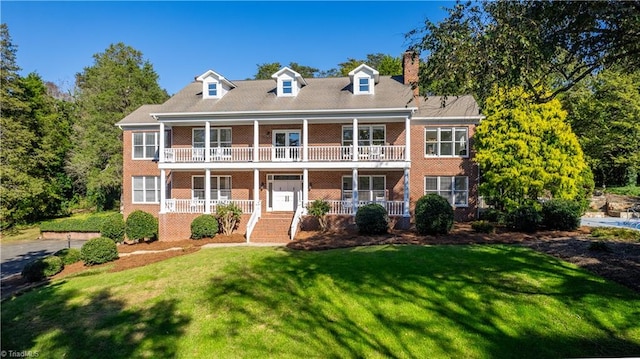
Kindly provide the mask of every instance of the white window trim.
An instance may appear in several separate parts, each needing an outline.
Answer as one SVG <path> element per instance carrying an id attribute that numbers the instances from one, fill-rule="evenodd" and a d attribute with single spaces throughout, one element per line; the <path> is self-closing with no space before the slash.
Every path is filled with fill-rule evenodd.
<path id="1" fill-rule="evenodd" d="M 151 160 L 155 158 L 155 154 L 159 148 L 159 137 L 157 131 L 145 131 L 143 132 L 133 132 L 131 138 L 131 142 L 132 142 L 131 146 L 132 152 L 131 156 L 132 160 Z M 154 143 L 155 141 L 154 148 L 155 146 L 154 156 L 148 157 L 144 156 L 146 144 L 146 135 L 151 133 L 155 134 L 154 135 Z M 143 142 L 143 157 L 135 157 L 135 134 L 142 134 Z"/>
<path id="2" fill-rule="evenodd" d="M 372 142 L 373 142 L 373 127 L 382 127 L 384 131 L 384 137 L 382 146 L 387 145 L 386 133 L 387 135 L 386 124 L 363 124 L 363 125 L 357 125 L 358 131 L 363 128 L 369 128 L 371 134 L 371 138 L 369 140 L 369 144 L 363 146 L 374 146 Z M 353 125 L 343 125 L 341 135 L 341 142 L 342 146 L 345 146 L 344 141 L 345 143 L 344 134 L 345 129 L 353 129 Z M 354 134 L 353 140 L 359 141 L 358 134 Z"/>
<path id="3" fill-rule="evenodd" d="M 365 74 L 363 75 L 365 76 L 362 75 L 354 77 L 353 82 L 353 90 L 354 95 L 373 95 L 375 92 L 374 87 L 375 89 L 374 78 Z M 360 86 L 360 80 L 365 78 L 368 82 L 368 87 L 369 87 L 368 91 L 361 91 Z"/>
<path id="4" fill-rule="evenodd" d="M 159 176 L 131 176 L 131 187 L 132 191 L 131 196 L 133 204 L 160 204 L 160 180 Z M 146 185 L 146 178 L 153 177 L 154 179 L 155 194 L 156 200 L 157 201 L 151 202 L 145 200 L 141 201 L 135 201 L 135 183 L 134 178 L 143 178 L 142 182 L 143 186 L 142 190 L 143 192 L 143 198 L 147 199 L 146 198 L 146 194 L 147 190 Z"/>
<path id="5" fill-rule="evenodd" d="M 434 127 L 428 126 L 424 128 L 423 135 L 423 154 L 424 158 L 469 158 L 470 152 L 469 131 L 469 127 Z M 427 130 L 436 130 L 437 132 L 436 142 L 438 147 L 440 146 L 441 142 L 441 129 L 450 129 L 453 131 L 452 136 L 453 139 L 451 143 L 453 144 L 452 153 L 455 149 L 455 130 L 465 130 L 466 132 L 465 142 L 466 146 L 466 155 L 455 155 L 427 154 L 427 135 L 426 137 Z"/>
<path id="6" fill-rule="evenodd" d="M 218 92 L 219 94 L 218 87 L 218 83 L 216 82 L 207 82 L 207 91 L 208 97 L 218 97 Z M 211 92 L 212 90 L 211 85 L 213 85 L 216 87 L 213 89 L 215 92 L 216 93 L 212 95 Z"/>
<path id="7" fill-rule="evenodd" d="M 221 83 L 218 81 L 213 80 L 203 81 L 203 98 L 206 99 L 210 98 L 211 99 L 216 99 L 221 98 Z M 216 86 L 216 95 L 210 95 L 209 92 L 209 85 L 211 84 L 215 84 Z"/>
<path id="8" fill-rule="evenodd" d="M 210 178 L 217 178 L 218 188 L 209 190 L 217 190 L 217 198 L 219 199 L 221 196 L 220 182 L 220 178 L 228 178 L 229 188 L 228 188 L 230 200 L 231 199 L 232 187 L 232 175 L 211 175 Z M 204 182 L 204 175 L 193 175 L 191 182 L 191 199 L 196 201 L 196 197 L 194 195 L 195 188 L 194 187 L 194 182 L 196 178 L 203 178 L 203 186 L 207 185 L 205 180 Z M 202 188 L 205 192 L 206 197 L 206 188 Z M 203 198 L 199 200 L 205 200 Z"/>
<path id="9" fill-rule="evenodd" d="M 368 190 L 358 190 L 359 194 L 359 201 L 364 200 L 360 196 L 360 192 L 364 191 L 371 192 L 380 190 L 372 190 L 373 182 L 373 177 L 383 177 L 383 185 L 384 197 L 384 201 L 388 201 L 388 193 L 387 188 L 386 175 L 358 175 L 358 184 L 362 183 L 361 182 L 360 178 L 365 177 L 369 177 L 369 182 L 370 186 Z M 349 175 L 344 175 L 341 179 L 341 200 L 345 200 L 344 197 L 345 190 L 343 186 L 345 182 L 345 178 L 350 178 L 353 182 L 353 177 Z M 350 192 L 353 193 L 353 188 Z M 372 199 L 367 199 L 368 202 Z"/>
<path id="10" fill-rule="evenodd" d="M 220 130 L 229 130 L 230 132 L 230 143 L 232 146 L 233 142 L 233 134 L 232 127 L 210 127 L 210 131 L 217 129 L 218 131 L 218 138 L 214 140 L 210 135 L 210 148 L 218 148 L 221 146 L 211 146 L 211 142 L 216 142 L 220 145 Z M 204 127 L 193 127 L 192 130 L 191 144 L 193 148 L 196 148 L 194 144 L 195 135 L 195 131 L 200 130 L 204 131 L 207 129 Z M 205 148 L 206 144 L 202 147 L 198 147 L 201 148 Z"/>
<path id="11" fill-rule="evenodd" d="M 441 192 L 440 187 L 440 178 L 449 178 L 451 181 L 451 190 L 449 195 L 451 199 L 451 203 L 452 207 L 457 208 L 465 208 L 469 207 L 469 176 L 424 176 L 423 183 L 423 190 L 425 195 L 427 194 L 426 183 L 427 178 L 437 178 L 437 192 L 439 193 Z M 466 204 L 461 204 L 459 205 L 455 204 L 455 178 L 465 178 L 466 189 L 464 192 L 466 193 L 465 200 Z M 433 191 L 428 192 L 432 193 Z"/>

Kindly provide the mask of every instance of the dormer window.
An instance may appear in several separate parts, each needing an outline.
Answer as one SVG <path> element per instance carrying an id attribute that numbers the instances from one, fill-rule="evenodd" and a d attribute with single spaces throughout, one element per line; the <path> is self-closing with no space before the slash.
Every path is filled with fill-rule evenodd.
<path id="1" fill-rule="evenodd" d="M 359 92 L 362 93 L 368 93 L 370 88 L 369 85 L 369 79 L 367 78 L 359 78 Z"/>
<path id="2" fill-rule="evenodd" d="M 233 83 L 214 71 L 210 70 L 196 78 L 196 81 L 202 82 L 202 92 L 201 94 L 203 99 L 218 99 L 223 97 L 227 92 L 236 87 Z"/>
<path id="3" fill-rule="evenodd" d="M 282 93 L 285 94 L 291 94 L 293 93 L 292 82 L 291 80 L 286 80 L 282 81 Z"/>
<path id="4" fill-rule="evenodd" d="M 208 93 L 209 97 L 217 97 L 217 83 L 209 83 L 208 86 Z"/>
<path id="5" fill-rule="evenodd" d="M 370 95 L 374 94 L 375 85 L 379 80 L 379 72 L 376 70 L 365 64 L 361 64 L 349 73 L 350 78 L 354 95 Z"/>
<path id="6" fill-rule="evenodd" d="M 300 74 L 294 71 L 287 67 L 286 66 L 271 76 L 276 80 L 276 93 L 278 97 L 293 97 L 297 96 L 303 86 L 307 85 L 306 81 L 302 77 Z"/>

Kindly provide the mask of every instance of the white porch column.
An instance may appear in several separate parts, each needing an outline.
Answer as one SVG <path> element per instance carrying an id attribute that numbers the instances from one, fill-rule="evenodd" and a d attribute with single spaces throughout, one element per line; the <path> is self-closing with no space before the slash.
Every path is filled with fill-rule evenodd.
<path id="1" fill-rule="evenodd" d="M 303 161 L 308 161 L 308 120 L 303 118 Z"/>
<path id="2" fill-rule="evenodd" d="M 353 126 L 353 131 L 352 135 L 353 139 L 353 151 L 352 160 L 354 161 L 358 161 L 359 157 L 358 150 L 358 137 L 359 139 L 358 132 L 358 119 L 354 117 L 352 128 Z"/>
<path id="3" fill-rule="evenodd" d="M 409 209 L 410 207 L 410 169 L 405 167 L 404 172 L 404 196 L 403 201 L 404 199 L 403 210 L 403 217 L 409 217 L 410 215 Z"/>
<path id="4" fill-rule="evenodd" d="M 359 199 L 358 190 L 358 169 L 354 168 L 352 172 L 352 190 L 353 212 L 354 217 L 357 211 Z"/>
<path id="5" fill-rule="evenodd" d="M 210 214 L 211 212 L 211 208 L 210 204 L 211 200 L 211 170 L 206 168 L 205 173 L 205 204 L 204 213 L 206 214 Z"/>
<path id="6" fill-rule="evenodd" d="M 253 162 L 259 162 L 259 125 L 258 120 L 254 120 L 253 123 Z"/>
<path id="7" fill-rule="evenodd" d="M 159 162 L 162 163 L 165 161 L 165 156 L 164 152 L 165 146 L 165 126 L 163 122 L 159 122 L 159 132 L 158 137 L 159 149 L 158 147 L 159 155 Z"/>
<path id="8" fill-rule="evenodd" d="M 205 154 L 204 159 L 205 157 L 205 162 L 210 162 L 210 122 L 206 120 L 205 125 Z"/>
<path id="9" fill-rule="evenodd" d="M 308 204 L 309 198 L 309 180 L 308 175 L 309 177 L 309 172 L 307 168 L 303 168 L 303 173 L 302 204 L 303 208 L 305 208 L 305 214 L 306 212 L 306 205 Z"/>
<path id="10" fill-rule="evenodd" d="M 166 170 L 162 169 L 160 171 L 160 177 L 159 181 L 160 189 L 160 209 L 159 213 L 161 214 L 166 213 Z"/>
<path id="11" fill-rule="evenodd" d="M 254 168 L 253 173 L 253 197 L 254 203 L 260 199 L 259 176 L 259 170 L 256 168 Z"/>
<path id="12" fill-rule="evenodd" d="M 411 136 L 410 132 L 411 128 L 410 127 L 410 118 L 407 116 L 405 119 L 405 161 L 409 162 L 411 160 L 410 155 L 410 148 L 411 150 L 410 141 Z"/>

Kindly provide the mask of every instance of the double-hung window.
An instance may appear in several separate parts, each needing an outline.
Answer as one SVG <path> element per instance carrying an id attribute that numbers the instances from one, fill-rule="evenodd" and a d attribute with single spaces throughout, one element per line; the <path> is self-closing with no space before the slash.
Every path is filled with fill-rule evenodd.
<path id="1" fill-rule="evenodd" d="M 437 194 L 445 198 L 451 205 L 458 207 L 464 207 L 468 206 L 468 196 L 469 192 L 468 185 L 468 177 L 464 176 L 425 176 L 425 194 Z"/>
<path id="2" fill-rule="evenodd" d="M 133 203 L 159 203 L 160 199 L 160 178 L 157 176 L 132 176 L 133 199 Z"/>
<path id="3" fill-rule="evenodd" d="M 211 200 L 226 200 L 231 199 L 231 176 L 211 176 Z M 205 199 L 205 176 L 193 176 L 192 181 L 192 199 Z"/>
<path id="4" fill-rule="evenodd" d="M 132 134 L 133 138 L 133 159 L 152 159 L 154 158 L 159 145 L 158 140 L 158 132 L 136 132 Z"/>
<path id="5" fill-rule="evenodd" d="M 468 157 L 468 128 L 457 127 L 437 128 L 426 127 L 425 130 L 425 156 L 430 157 L 444 157 L 448 156 L 453 157 Z"/>
<path id="6" fill-rule="evenodd" d="M 359 82 L 358 80 L 359 86 L 359 92 L 362 93 L 368 93 L 370 92 L 370 88 L 369 79 L 367 78 L 359 78 Z"/>
<path id="7" fill-rule="evenodd" d="M 218 93 L 217 88 L 217 83 L 208 83 L 208 96 L 211 97 L 217 97 Z"/>
<path id="8" fill-rule="evenodd" d="M 383 202 L 387 200 L 385 186 L 385 176 L 358 176 L 358 200 L 360 201 Z M 342 183 L 342 200 L 351 200 L 353 197 L 353 177 L 344 175 Z"/>
<path id="9" fill-rule="evenodd" d="M 285 94 L 292 94 L 293 92 L 292 81 L 290 80 L 286 80 L 282 81 L 282 93 Z"/>

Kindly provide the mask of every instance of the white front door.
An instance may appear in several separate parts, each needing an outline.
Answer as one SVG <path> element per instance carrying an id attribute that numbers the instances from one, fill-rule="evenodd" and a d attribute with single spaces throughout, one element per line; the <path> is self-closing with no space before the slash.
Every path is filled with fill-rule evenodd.
<path id="1" fill-rule="evenodd" d="M 272 183 L 272 211 L 295 211 L 296 207 L 301 195 L 301 184 L 300 180 L 274 180 Z"/>

